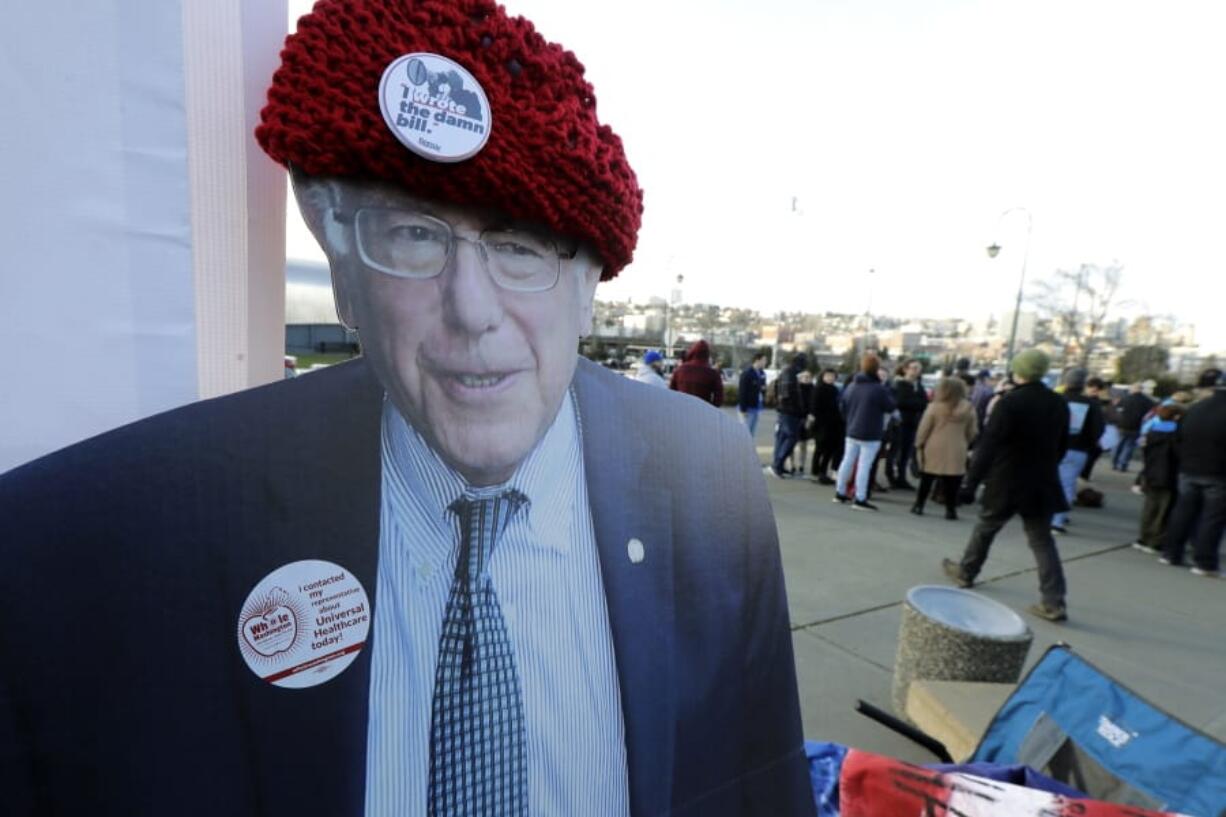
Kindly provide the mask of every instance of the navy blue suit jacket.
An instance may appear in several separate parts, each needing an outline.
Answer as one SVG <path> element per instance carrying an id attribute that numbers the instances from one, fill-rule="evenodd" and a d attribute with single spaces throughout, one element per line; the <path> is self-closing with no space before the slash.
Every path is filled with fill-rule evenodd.
<path id="1" fill-rule="evenodd" d="M 112 431 L 0 476 L 0 799 L 4 815 L 362 815 L 364 802 L 370 644 L 341 675 L 317 687 L 292 691 L 267 684 L 248 670 L 236 646 L 236 620 L 247 593 L 267 574 L 286 563 L 311 558 L 340 563 L 374 595 L 379 536 L 381 388 L 361 360 L 300 378 L 185 407 Z M 581 360 L 574 382 L 581 418 L 587 478 L 622 694 L 633 815 L 797 815 L 814 813 L 803 752 L 789 625 L 775 528 L 760 471 L 743 428 L 696 399 L 638 385 Z M 636 564 L 626 556 L 630 538 L 642 541 L 646 557 Z"/>

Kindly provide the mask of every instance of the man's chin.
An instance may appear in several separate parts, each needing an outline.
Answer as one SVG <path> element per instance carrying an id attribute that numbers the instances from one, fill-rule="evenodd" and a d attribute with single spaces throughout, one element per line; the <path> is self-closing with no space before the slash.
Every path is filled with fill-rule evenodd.
<path id="1" fill-rule="evenodd" d="M 530 453 L 536 442 L 536 428 L 528 432 L 516 424 L 494 423 L 481 428 L 457 429 L 442 446 L 440 453 L 446 461 L 470 483 L 476 485 L 498 484 L 509 479 L 519 465 Z"/>

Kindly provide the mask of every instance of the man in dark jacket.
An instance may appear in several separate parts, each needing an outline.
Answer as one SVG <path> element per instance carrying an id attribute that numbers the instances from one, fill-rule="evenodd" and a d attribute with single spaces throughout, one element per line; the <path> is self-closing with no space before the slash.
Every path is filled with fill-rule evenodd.
<path id="1" fill-rule="evenodd" d="M 765 353 L 754 354 L 752 361 L 741 373 L 738 385 L 738 417 L 748 429 L 752 440 L 754 436 L 762 406 L 765 386 L 765 375 L 763 371 L 766 358 Z"/>
<path id="2" fill-rule="evenodd" d="M 1059 466 L 1059 474 L 1066 501 L 1070 508 L 1076 493 L 1077 481 L 1092 453 L 1096 450 L 1105 425 L 1099 399 L 1084 394 L 1088 374 L 1085 368 L 1075 367 L 1065 372 L 1063 379 L 1065 390 L 1063 396 L 1069 407 L 1069 438 L 1068 447 Z M 1051 520 L 1052 531 L 1063 534 L 1067 532 L 1069 513 L 1067 508 L 1055 513 Z"/>
<path id="3" fill-rule="evenodd" d="M 723 405 L 723 383 L 719 372 L 710 365 L 710 348 L 705 340 L 699 340 L 692 345 L 688 351 L 684 363 L 675 370 L 669 384 L 670 389 L 680 391 L 700 398 L 718 407 Z"/>
<path id="4" fill-rule="evenodd" d="M 780 478 L 784 477 L 784 462 L 791 454 L 799 438 L 801 427 L 806 418 L 806 411 L 800 390 L 799 373 L 807 367 L 807 357 L 802 353 L 797 353 L 787 368 L 781 371 L 776 382 L 776 406 L 778 418 L 772 462 L 765 470 L 770 474 Z"/>
<path id="5" fill-rule="evenodd" d="M 1144 394 L 1140 383 L 1135 383 L 1130 388 L 1130 393 L 1121 400 L 1118 409 L 1118 424 L 1120 439 L 1116 446 L 1113 458 L 1113 468 L 1118 471 L 1126 472 L 1139 438 L 1141 426 L 1146 416 L 1157 403 Z"/>
<path id="6" fill-rule="evenodd" d="M 855 475 L 855 491 L 853 509 L 877 511 L 876 507 L 867 501 L 873 463 L 880 448 L 887 418 L 897 407 L 893 394 L 879 379 L 880 362 L 876 354 L 868 353 L 861 360 L 861 370 L 841 396 L 840 406 L 846 425 L 845 453 L 838 471 L 834 501 L 846 504 L 854 499 L 847 493 L 854 469 Z"/>
<path id="7" fill-rule="evenodd" d="M 1031 613 L 1051 621 L 1066 621 L 1066 586 L 1060 559 L 1049 525 L 1051 514 L 1069 507 L 1059 481 L 1058 468 L 1067 450 L 1069 438 L 1069 405 L 1040 381 L 1050 365 L 1047 355 L 1037 350 L 1027 350 L 1013 358 L 1013 377 L 1018 385 L 998 402 L 979 442 L 965 482 L 970 493 L 981 482 L 985 482 L 980 517 L 960 561 L 942 560 L 945 573 L 962 587 L 971 587 L 987 559 L 993 539 L 1013 515 L 1021 515 L 1028 543 L 1038 564 L 1041 602 L 1028 608 Z"/>
<path id="8" fill-rule="evenodd" d="M 1211 369 L 1202 373 L 1198 388 L 1217 383 L 1211 395 L 1192 404 L 1187 411 L 1178 433 L 1180 462 L 1179 495 L 1170 520 L 1163 561 L 1172 565 L 1181 565 L 1185 543 L 1195 532 L 1192 572 L 1198 575 L 1214 577 L 1220 576 L 1220 544 L 1226 525 L 1226 381 L 1221 370 Z"/>
<path id="9" fill-rule="evenodd" d="M 816 446 L 810 477 L 822 485 L 832 485 L 836 482 L 828 476 L 829 469 L 838 465 L 841 461 L 845 435 L 845 429 L 839 407 L 840 392 L 836 385 L 837 373 L 834 369 L 827 368 L 822 372 L 820 382 L 816 384 L 814 395 L 815 434 Z"/>
<path id="10" fill-rule="evenodd" d="M 913 454 L 916 435 L 920 420 L 927 406 L 927 396 L 920 379 L 923 369 L 923 364 L 912 358 L 904 364 L 904 375 L 893 382 L 893 390 L 900 417 L 897 442 L 894 449 L 893 478 L 890 486 L 904 490 L 914 490 L 914 486 L 907 482 L 908 467 Z"/>

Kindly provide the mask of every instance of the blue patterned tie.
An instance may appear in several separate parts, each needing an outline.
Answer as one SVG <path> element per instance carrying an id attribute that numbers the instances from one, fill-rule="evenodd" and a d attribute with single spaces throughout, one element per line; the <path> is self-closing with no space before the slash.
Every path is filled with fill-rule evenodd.
<path id="1" fill-rule="evenodd" d="M 460 519 L 461 544 L 441 634 L 432 709 L 429 798 L 430 817 L 521 817 L 527 814 L 527 792 L 523 704 L 514 655 L 499 602 L 484 567 L 511 517 L 529 500 L 515 490 L 486 498 L 461 497 L 448 508 Z"/>

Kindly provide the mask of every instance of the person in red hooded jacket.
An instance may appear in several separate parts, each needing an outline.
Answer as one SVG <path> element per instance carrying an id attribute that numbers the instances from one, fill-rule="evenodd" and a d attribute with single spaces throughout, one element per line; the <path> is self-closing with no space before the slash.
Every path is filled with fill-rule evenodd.
<path id="1" fill-rule="evenodd" d="M 710 348 L 705 340 L 699 340 L 690 347 L 682 365 L 675 370 L 669 384 L 670 389 L 679 391 L 696 396 L 718 407 L 723 403 L 723 383 L 719 372 L 710 365 Z"/>

